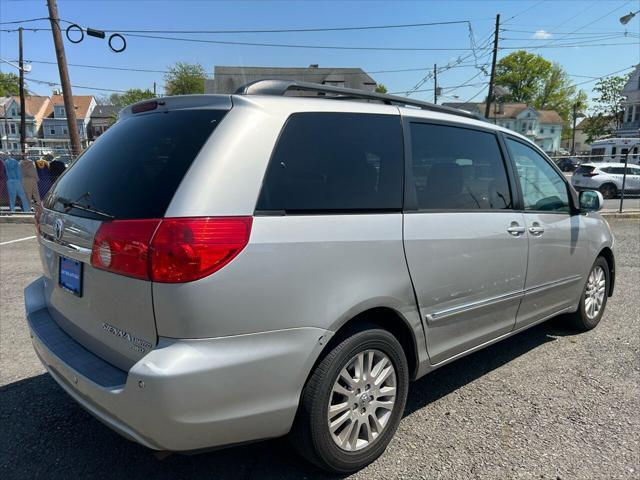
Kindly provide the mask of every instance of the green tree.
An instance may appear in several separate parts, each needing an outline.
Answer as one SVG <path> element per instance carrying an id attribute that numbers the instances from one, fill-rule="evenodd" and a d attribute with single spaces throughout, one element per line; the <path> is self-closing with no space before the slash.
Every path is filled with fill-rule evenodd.
<path id="1" fill-rule="evenodd" d="M 377 84 L 375 88 L 375 92 L 384 94 L 388 93 L 387 87 L 384 84 L 380 83 L 381 84 Z"/>
<path id="2" fill-rule="evenodd" d="M 204 67 L 199 64 L 191 64 L 183 62 L 178 62 L 171 67 L 164 77 L 165 81 L 165 93 L 169 95 L 204 94 L 204 86 L 206 75 Z"/>
<path id="3" fill-rule="evenodd" d="M 8 73 L 0 72 L 0 97 L 19 95 L 19 76 L 13 73 Z"/>
<path id="4" fill-rule="evenodd" d="M 121 94 L 117 93 L 110 95 L 109 99 L 111 104 L 115 106 L 119 109 L 131 104 L 144 100 L 154 98 L 155 96 L 151 90 L 147 89 L 144 90 L 135 88 L 133 89 L 129 89 L 124 93 Z"/>
<path id="5" fill-rule="evenodd" d="M 566 73 L 559 64 L 550 62 L 541 56 L 524 51 L 516 51 L 501 59 L 496 66 L 496 77 L 495 84 L 507 88 L 509 93 L 501 98 L 506 102 L 514 102 L 525 103 L 537 109 L 557 111 L 565 122 L 569 122 L 574 103 L 578 103 L 580 108 L 585 108 L 586 95 L 577 89 Z"/>
<path id="6" fill-rule="evenodd" d="M 620 128 L 624 118 L 624 110 L 623 103 L 626 98 L 622 95 L 622 91 L 630 75 L 624 75 L 622 76 L 612 76 L 601 79 L 596 84 L 593 90 L 595 95 L 593 100 L 594 104 L 591 110 L 594 115 L 609 119 L 613 129 Z M 599 123 L 604 125 L 604 121 Z M 607 132 L 602 135 L 610 133 Z"/>
<path id="7" fill-rule="evenodd" d="M 612 117 L 602 114 L 595 114 L 584 120 L 584 125 L 581 126 L 586 137 L 588 143 L 590 143 L 597 139 L 614 134 L 616 129 L 614 121 Z"/>

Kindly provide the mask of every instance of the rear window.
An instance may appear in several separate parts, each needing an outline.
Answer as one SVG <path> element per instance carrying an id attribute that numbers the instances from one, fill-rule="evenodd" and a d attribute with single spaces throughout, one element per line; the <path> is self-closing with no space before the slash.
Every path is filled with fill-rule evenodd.
<path id="1" fill-rule="evenodd" d="M 591 173 L 594 171 L 595 167 L 593 166 L 579 166 L 576 170 L 574 174 L 577 175 L 581 175 Z"/>
<path id="2" fill-rule="evenodd" d="M 307 112 L 292 115 L 287 122 L 271 158 L 257 205 L 257 211 L 281 211 L 294 213 L 317 212 L 371 211 L 400 210 L 402 206 L 403 156 L 403 140 L 399 116 L 370 114 Z"/>
<path id="3" fill-rule="evenodd" d="M 201 147 L 225 115 L 227 111 L 215 110 L 186 110 L 161 112 L 129 117 L 115 124 L 84 152 L 59 180 L 45 200 L 44 204 L 46 208 L 90 218 L 101 218 L 90 212 L 63 206 L 69 202 L 74 202 L 120 219 L 155 218 L 163 216 L 178 186 Z"/>

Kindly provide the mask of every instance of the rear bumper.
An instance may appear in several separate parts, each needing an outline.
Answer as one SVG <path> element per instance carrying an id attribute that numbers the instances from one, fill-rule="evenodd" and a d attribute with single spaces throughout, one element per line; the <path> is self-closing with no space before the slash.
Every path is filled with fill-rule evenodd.
<path id="1" fill-rule="evenodd" d="M 332 333 L 318 328 L 301 328 L 209 339 L 185 340 L 161 338 L 157 346 L 127 372 L 120 370 L 94 355 L 66 334 L 53 320 L 46 309 L 42 277 L 25 288 L 25 305 L 35 351 L 51 375 L 70 396 L 102 422 L 129 439 L 156 450 L 192 451 L 284 435 L 289 431 L 297 409 L 300 393 L 309 371 Z"/>

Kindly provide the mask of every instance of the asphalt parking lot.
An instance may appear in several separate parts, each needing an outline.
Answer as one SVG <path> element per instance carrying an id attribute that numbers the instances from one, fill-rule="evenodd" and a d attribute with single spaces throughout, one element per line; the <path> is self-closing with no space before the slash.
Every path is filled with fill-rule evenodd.
<path id="1" fill-rule="evenodd" d="M 412 385 L 403 421 L 387 452 L 375 463 L 351 477 L 358 479 L 386 478 L 431 479 L 506 478 L 539 479 L 640 479 L 640 248 L 640 220 L 636 218 L 610 220 L 617 242 L 617 271 L 616 292 L 598 329 L 580 335 L 566 329 L 560 317 L 438 370 Z M 227 478 L 232 479 L 329 478 L 294 456 L 285 440 L 275 440 L 192 456 L 172 455 L 161 460 L 146 449 L 121 438 L 77 406 L 44 371 L 32 349 L 23 314 L 22 288 L 39 275 L 40 268 L 35 239 L 17 240 L 34 235 L 33 226 L 0 224 L 0 477 L 4 479 L 25 478 Z"/>

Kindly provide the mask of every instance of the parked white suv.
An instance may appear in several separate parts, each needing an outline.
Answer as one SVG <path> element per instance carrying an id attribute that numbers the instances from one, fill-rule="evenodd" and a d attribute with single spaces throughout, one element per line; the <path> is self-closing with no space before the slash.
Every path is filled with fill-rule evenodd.
<path id="1" fill-rule="evenodd" d="M 625 163 L 587 163 L 579 166 L 575 171 L 572 177 L 572 184 L 576 190 L 597 190 L 607 199 L 617 198 L 622 190 L 625 167 Z M 627 167 L 627 172 L 626 181 L 624 189 L 625 193 L 633 194 L 640 193 L 640 166 L 629 164 Z"/>
<path id="2" fill-rule="evenodd" d="M 603 202 L 599 192 L 583 192 L 580 198 L 551 160 L 526 138 L 460 111 L 403 98 L 327 86 L 267 80 L 249 85 L 234 95 L 167 97 L 125 107 L 117 122 L 80 156 L 52 187 L 36 217 L 44 275 L 25 289 L 25 305 L 35 350 L 55 381 L 86 409 L 120 434 L 152 449 L 188 452 L 291 434 L 293 446 L 319 467 L 337 472 L 352 472 L 375 460 L 385 450 L 403 416 L 410 381 L 459 358 L 564 312 L 581 331 L 594 328 L 602 317 L 616 277 L 612 234 L 597 211 Z M 313 97 L 284 96 L 293 90 Z"/>

